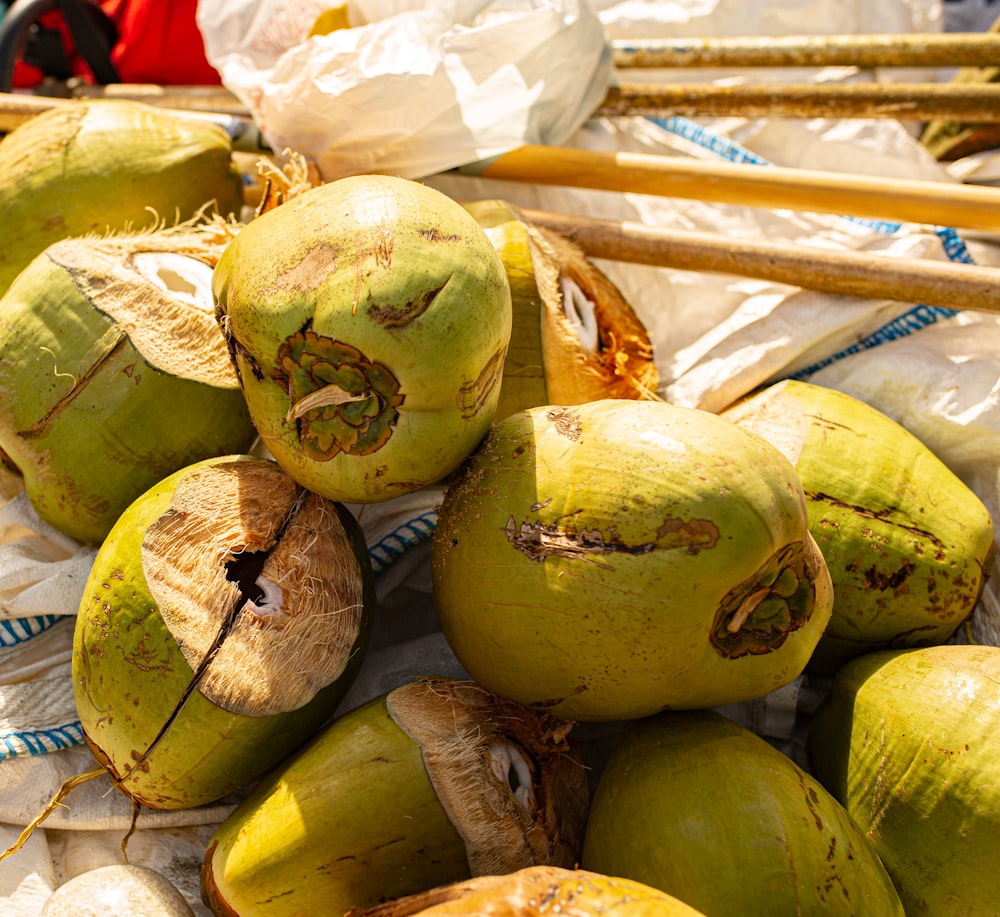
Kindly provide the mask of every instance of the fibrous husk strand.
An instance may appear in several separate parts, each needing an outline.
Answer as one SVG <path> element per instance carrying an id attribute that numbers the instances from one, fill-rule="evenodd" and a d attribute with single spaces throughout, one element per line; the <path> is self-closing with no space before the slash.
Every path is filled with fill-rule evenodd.
<path id="1" fill-rule="evenodd" d="M 573 725 L 501 698 L 471 682 L 426 679 L 391 691 L 386 702 L 391 718 L 420 746 L 426 770 L 444 809 L 466 845 L 472 875 L 506 873 L 535 864 L 573 866 L 578 860 L 588 801 L 588 790 L 584 768 L 568 737 Z"/>

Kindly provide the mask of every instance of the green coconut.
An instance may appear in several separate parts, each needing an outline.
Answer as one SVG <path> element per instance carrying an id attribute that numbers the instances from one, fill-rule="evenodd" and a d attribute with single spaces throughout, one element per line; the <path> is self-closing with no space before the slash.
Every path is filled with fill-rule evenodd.
<path id="1" fill-rule="evenodd" d="M 773 445 L 708 412 L 651 401 L 603 399 L 574 407 L 546 406 L 519 412 L 497 424 L 445 492 L 432 542 L 433 585 L 440 626 L 456 656 L 472 677 L 496 693 L 573 720 L 615 720 L 642 717 L 667 708 L 714 706 L 764 695 L 799 677 L 830 617 L 832 596 L 829 574 L 808 529 L 805 499 L 793 467 Z"/>
<path id="2" fill-rule="evenodd" d="M 517 411 L 541 405 L 555 404 L 570 405 L 605 398 L 654 398 L 658 382 L 651 341 L 645 327 L 616 286 L 569 239 L 524 219 L 514 207 L 500 200 L 480 200 L 463 204 L 485 230 L 505 266 L 511 290 L 513 317 L 511 337 L 504 366 L 502 386 L 495 419 L 501 419 Z"/>
<path id="3" fill-rule="evenodd" d="M 484 917 L 538 917 L 541 901 L 548 912 L 559 917 L 705 917 L 702 913 L 674 897 L 638 882 L 584 870 L 547 866 L 532 866 L 505 875 L 485 876 L 436 888 L 359 911 L 353 917 L 458 917 L 462 915 L 480 915 Z"/>
<path id="4" fill-rule="evenodd" d="M 844 663 L 834 678 L 832 692 L 812 717 L 809 735 L 813 769 L 820 781 L 844 806 L 874 846 L 897 887 L 908 914 L 947 915 L 996 915 L 1000 889 L 993 845 L 1000 834 L 1000 783 L 997 779 L 996 735 L 1000 732 L 1000 647 L 952 644 L 933 647 L 873 652 Z"/>
<path id="5" fill-rule="evenodd" d="M 824 556 L 835 588 L 832 617 L 809 668 L 816 671 L 832 671 L 846 660 L 872 650 L 944 644 L 971 615 L 983 591 L 994 546 L 994 521 L 982 501 L 918 438 L 882 412 L 850 395 L 806 382 L 790 380 L 777 383 L 723 412 L 723 416 L 769 440 L 793 462 L 804 487 L 811 531 Z"/>
<path id="6" fill-rule="evenodd" d="M 202 873 L 202 897 L 216 914 L 280 917 L 315 913 L 320 901 L 323 913 L 337 914 L 479 875 L 503 874 L 536 865 L 572 867 L 580 855 L 588 798 L 585 771 L 577 751 L 568 739 L 569 725 L 493 695 L 471 682 L 431 677 L 398 687 L 340 716 L 301 751 L 259 783 L 216 830 L 207 848 Z"/>
<path id="7" fill-rule="evenodd" d="M 226 456 L 205 460 L 175 472 L 129 505 L 99 549 L 83 593 L 75 631 L 72 670 L 74 696 L 86 742 L 118 788 L 135 803 L 157 809 L 187 808 L 218 800 L 250 783 L 299 747 L 328 720 L 356 674 L 367 641 L 373 597 L 373 579 L 361 528 L 345 507 L 303 490 L 271 460 L 249 456 Z"/>
<path id="8" fill-rule="evenodd" d="M 417 182 L 388 176 L 352 176 L 312 188 L 255 218 L 230 244 L 214 272 L 218 314 L 256 427 L 267 450 L 292 477 L 316 493 L 351 503 L 374 503 L 410 492 L 445 478 L 470 453 L 490 425 L 496 409 L 511 326 L 510 290 L 503 264 L 481 227 L 457 202 Z"/>
<path id="9" fill-rule="evenodd" d="M 15 280 L 0 300 L 0 452 L 6 465 L 21 474 L 28 497 L 40 517 L 60 531 L 83 542 L 99 543 L 131 501 L 170 473 L 204 458 L 247 451 L 257 436 L 214 314 L 211 286 L 212 267 L 236 230 L 221 224 L 216 228 L 185 225 L 150 232 L 66 239 L 48 246 Z"/>
<path id="10" fill-rule="evenodd" d="M 765 915 L 769 917 L 816 915 L 893 915 L 899 917 L 905 912 L 893 885 L 874 848 L 838 802 L 816 779 L 759 736 L 713 710 L 666 713 L 626 724 L 599 779 L 589 815 L 581 864 L 585 869 L 626 877 L 662 890 L 711 915 Z"/>
<path id="11" fill-rule="evenodd" d="M 4 243 L 0 248 L 0 294 L 6 289 L 20 271 L 52 243 L 67 237 L 154 226 L 161 220 L 184 221 L 200 213 L 213 211 L 224 217 L 240 214 L 243 198 L 242 179 L 231 159 L 232 141 L 221 128 L 206 121 L 182 117 L 161 108 L 127 100 L 95 99 L 59 105 L 26 121 L 0 140 L 0 210 L 4 215 Z"/>

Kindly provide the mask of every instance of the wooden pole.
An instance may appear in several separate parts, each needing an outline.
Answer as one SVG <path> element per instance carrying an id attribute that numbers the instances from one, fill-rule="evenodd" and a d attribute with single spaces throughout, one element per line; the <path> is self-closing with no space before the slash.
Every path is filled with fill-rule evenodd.
<path id="1" fill-rule="evenodd" d="M 923 181 L 727 162 L 711 162 L 658 154 L 617 153 L 535 145 L 528 145 L 488 160 L 459 168 L 460 173 L 509 181 L 634 193 L 772 209 L 825 213 L 998 232 L 1000 228 L 1000 188 L 944 182 Z"/>
<path id="2" fill-rule="evenodd" d="M 987 32 L 964 33 L 904 33 L 894 34 L 746 36 L 722 37 L 684 37 L 642 40 L 619 39 L 611 42 L 614 64 L 619 69 L 642 68 L 690 68 L 813 67 L 849 66 L 868 69 L 894 67 L 983 67 L 1000 65 L 1000 35 Z"/>
<path id="3" fill-rule="evenodd" d="M 779 242 L 731 237 L 716 233 L 672 230 L 629 221 L 615 221 L 516 207 L 524 221 L 556 231 L 575 241 L 589 257 L 692 271 L 722 273 L 792 285 L 829 293 L 1000 313 L 1000 269 L 978 265 L 826 249 Z"/>

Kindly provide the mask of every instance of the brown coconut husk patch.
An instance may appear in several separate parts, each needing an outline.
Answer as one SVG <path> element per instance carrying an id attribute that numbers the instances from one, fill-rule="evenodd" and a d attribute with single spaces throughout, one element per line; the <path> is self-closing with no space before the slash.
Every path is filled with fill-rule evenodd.
<path id="1" fill-rule="evenodd" d="M 508 873 L 535 864 L 571 867 L 579 860 L 589 798 L 585 768 L 568 736 L 573 724 L 502 698 L 472 682 L 426 679 L 390 691 L 386 704 L 392 719 L 420 746 L 425 767 L 441 803 L 464 842 L 472 875 Z"/>

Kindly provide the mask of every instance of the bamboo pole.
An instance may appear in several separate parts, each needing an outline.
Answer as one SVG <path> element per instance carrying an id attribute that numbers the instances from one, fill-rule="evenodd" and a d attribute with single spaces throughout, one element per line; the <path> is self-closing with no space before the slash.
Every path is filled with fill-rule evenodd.
<path id="1" fill-rule="evenodd" d="M 905 180 L 770 166 L 709 162 L 655 154 L 613 153 L 529 144 L 495 158 L 461 167 L 458 172 L 489 178 L 546 185 L 559 185 L 691 199 L 773 209 L 795 210 L 958 227 L 989 232 L 1000 232 L 1000 189 L 955 183 Z M 75 104 L 70 100 L 0 93 L 0 131 L 7 131 L 57 104 Z M 170 109 L 182 115 L 210 119 L 227 130 L 237 151 L 260 152 L 269 149 L 252 120 L 233 116 Z"/>
<path id="2" fill-rule="evenodd" d="M 494 158 L 460 168 L 459 173 L 500 180 L 644 194 L 782 210 L 814 212 L 1000 232 L 1000 189 L 947 182 L 922 181 L 739 163 L 711 162 L 657 154 L 617 153 L 535 145 L 527 145 Z"/>
<path id="3" fill-rule="evenodd" d="M 817 248 L 787 243 L 731 237 L 716 233 L 672 230 L 629 221 L 615 221 L 516 207 L 525 221 L 561 233 L 576 242 L 589 257 L 692 271 L 722 273 L 792 285 L 823 292 L 938 306 L 1000 313 L 1000 269 L 978 265 Z"/>
<path id="4" fill-rule="evenodd" d="M 916 121 L 951 119 L 980 123 L 1000 123 L 1000 85 L 988 83 L 976 84 L 937 83 L 870 83 L 777 83 L 726 85 L 711 83 L 623 83 L 610 88 L 593 116 L 654 116 L 781 118 L 891 118 Z"/>
<path id="5" fill-rule="evenodd" d="M 983 67 L 1000 65 L 1000 35 L 987 32 L 961 33 L 904 33 L 849 35 L 801 35 L 710 37 L 683 37 L 643 40 L 618 39 L 611 42 L 614 63 L 617 68 L 686 68 L 813 67 L 849 66 L 868 69 L 892 67 Z"/>

